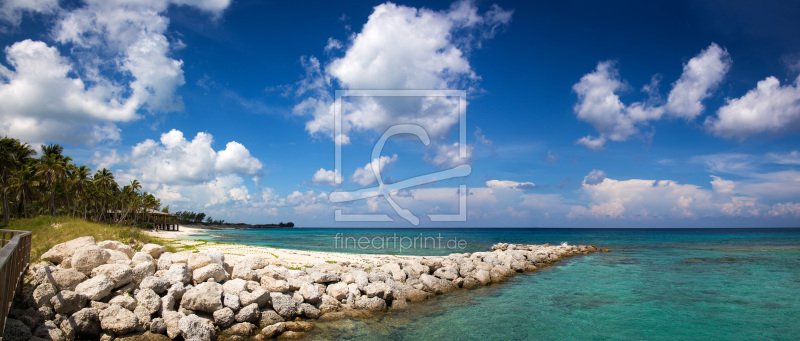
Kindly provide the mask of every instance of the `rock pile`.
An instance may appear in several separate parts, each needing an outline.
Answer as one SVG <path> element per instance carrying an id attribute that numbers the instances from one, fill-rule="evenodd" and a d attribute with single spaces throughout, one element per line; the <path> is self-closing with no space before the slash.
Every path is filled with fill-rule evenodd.
<path id="1" fill-rule="evenodd" d="M 460 288 L 468 289 L 505 281 L 508 276 L 548 266 L 566 257 L 598 251 L 594 246 L 496 244 L 491 252 L 464 253 L 438 257 L 412 257 L 368 268 L 343 263 L 318 265 L 300 269 L 287 268 L 280 260 L 251 256 L 237 257 L 213 251 L 169 253 L 163 246 L 148 244 L 136 253 L 130 246 L 116 241 L 97 242 L 91 237 L 83 237 L 55 246 L 41 257 L 48 260 L 32 267 L 22 297 L 17 297 L 6 326 L 4 340 L 71 340 L 89 338 L 104 340 L 167 340 L 181 337 L 186 340 L 243 339 L 250 337 L 257 340 L 275 337 L 302 337 L 315 326 L 305 319 L 331 320 L 390 310 L 405 310 L 408 302 L 416 302 Z"/>

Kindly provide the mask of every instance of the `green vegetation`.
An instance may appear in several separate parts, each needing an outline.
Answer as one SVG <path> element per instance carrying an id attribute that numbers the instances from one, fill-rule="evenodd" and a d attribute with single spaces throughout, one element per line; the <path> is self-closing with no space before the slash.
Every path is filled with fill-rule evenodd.
<path id="1" fill-rule="evenodd" d="M 215 220 L 209 216 L 207 217 L 205 213 L 201 212 L 197 213 L 190 211 L 179 211 L 174 213 L 177 217 L 178 221 L 185 224 L 208 224 L 221 225 L 226 222 L 223 220 Z"/>
<path id="2" fill-rule="evenodd" d="M 117 240 L 132 246 L 137 250 L 144 244 L 151 243 L 165 245 L 170 252 L 177 252 L 175 248 L 166 243 L 163 239 L 151 236 L 139 229 L 126 226 L 120 226 L 90 222 L 77 218 L 63 216 L 59 217 L 43 216 L 26 219 L 16 219 L 7 224 L 0 223 L 0 228 L 16 230 L 24 230 L 33 232 L 32 237 L 31 261 L 35 262 L 45 252 L 55 245 L 83 236 L 93 236 L 96 241 L 109 240 Z"/>
<path id="3" fill-rule="evenodd" d="M 152 216 L 144 213 L 150 210 L 159 210 L 161 202 L 151 194 L 140 191 L 142 186 L 138 180 L 132 180 L 129 185 L 120 187 L 115 180 L 112 172 L 104 168 L 93 174 L 89 166 L 73 164 L 71 157 L 63 155 L 63 147 L 53 144 L 41 147 L 41 156 L 36 158 L 34 149 L 29 145 L 13 138 L 3 137 L 0 141 L 0 198 L 3 222 L 7 223 L 13 218 L 27 218 L 41 215 L 81 217 L 85 220 L 121 225 L 139 223 L 145 226 L 149 223 Z"/>
<path id="4" fill-rule="evenodd" d="M 329 264 L 334 264 L 338 263 L 338 262 L 330 260 L 326 260 L 325 262 Z"/>

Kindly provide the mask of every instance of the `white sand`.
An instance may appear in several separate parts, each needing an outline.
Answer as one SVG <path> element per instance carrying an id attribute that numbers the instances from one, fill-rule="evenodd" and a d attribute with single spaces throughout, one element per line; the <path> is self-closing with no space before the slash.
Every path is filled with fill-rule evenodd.
<path id="1" fill-rule="evenodd" d="M 296 250 L 235 244 L 208 242 L 194 240 L 200 235 L 206 235 L 215 231 L 194 227 L 180 226 L 179 231 L 158 231 L 146 232 L 150 235 L 165 239 L 171 244 L 179 248 L 186 248 L 187 253 L 212 249 L 218 250 L 227 255 L 234 256 L 257 255 L 270 260 L 278 260 L 291 267 L 312 266 L 316 264 L 346 262 L 363 267 L 379 266 L 386 263 L 400 260 L 418 258 L 414 256 L 406 256 L 340 253 Z"/>

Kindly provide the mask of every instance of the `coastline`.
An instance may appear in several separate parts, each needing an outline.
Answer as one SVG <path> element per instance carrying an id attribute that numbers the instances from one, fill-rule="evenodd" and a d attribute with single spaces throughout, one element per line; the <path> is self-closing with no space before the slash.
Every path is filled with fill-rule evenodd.
<path id="1" fill-rule="evenodd" d="M 131 246 L 115 240 L 98 241 L 89 235 L 55 245 L 41 256 L 44 260 L 30 269 L 23 296 L 10 315 L 13 335 L 40 335 L 54 339 L 98 338 L 111 340 L 131 336 L 155 337 L 159 339 L 214 340 L 262 340 L 275 337 L 300 339 L 316 328 L 315 323 L 367 318 L 405 311 L 412 302 L 420 302 L 461 289 L 471 289 L 506 282 L 509 277 L 542 269 L 569 257 L 607 250 L 588 245 L 512 244 L 499 242 L 483 252 L 455 253 L 445 256 L 404 256 L 305 251 L 189 240 L 205 230 L 183 226 L 179 232 L 157 231 L 150 234 L 173 246 L 172 251 L 163 245 L 145 244 L 137 251 Z"/>
<path id="2" fill-rule="evenodd" d="M 180 249 L 187 249 L 178 253 L 191 253 L 196 250 L 201 251 L 216 250 L 234 258 L 255 255 L 270 260 L 277 260 L 290 267 L 312 267 L 319 264 L 345 263 L 349 265 L 355 265 L 362 268 L 382 265 L 388 262 L 395 262 L 422 258 L 418 256 L 405 256 L 382 254 L 367 254 L 332 252 L 312 251 L 289 249 L 226 243 L 211 241 L 200 241 L 191 237 L 193 236 L 204 235 L 217 229 L 210 229 L 181 225 L 178 231 L 167 231 L 159 230 L 146 232 L 152 236 L 161 238 L 167 243 Z"/>

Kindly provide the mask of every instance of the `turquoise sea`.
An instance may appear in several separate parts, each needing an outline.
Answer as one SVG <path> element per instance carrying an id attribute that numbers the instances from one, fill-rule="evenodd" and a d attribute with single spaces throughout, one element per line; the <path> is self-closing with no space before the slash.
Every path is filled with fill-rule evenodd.
<path id="1" fill-rule="evenodd" d="M 312 336 L 320 339 L 412 340 L 484 340 L 488 339 L 597 340 L 604 339 L 627 340 L 695 339 L 702 340 L 763 340 L 800 338 L 800 229 L 400 229 L 264 229 L 220 231 L 199 238 L 226 242 L 320 251 L 433 255 L 487 250 L 496 242 L 593 244 L 613 251 L 570 258 L 542 271 L 516 276 L 507 283 L 470 290 L 464 290 L 413 306 L 406 312 L 384 314 L 370 320 L 347 320 L 320 324 Z M 391 244 L 391 237 L 440 238 L 444 245 L 427 244 L 427 248 L 401 249 L 399 243 Z M 342 249 L 343 243 L 337 237 L 365 238 L 377 247 Z M 448 250 L 446 240 L 462 241 L 463 249 Z"/>

